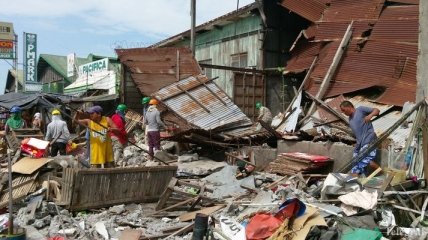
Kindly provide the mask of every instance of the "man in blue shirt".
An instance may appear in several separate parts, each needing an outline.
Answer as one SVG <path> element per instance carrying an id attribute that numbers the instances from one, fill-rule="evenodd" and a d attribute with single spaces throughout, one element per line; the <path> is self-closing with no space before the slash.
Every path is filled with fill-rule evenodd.
<path id="1" fill-rule="evenodd" d="M 353 157 L 357 156 L 360 152 L 364 151 L 367 147 L 377 139 L 377 137 L 372 124 L 371 119 L 375 116 L 379 115 L 380 112 L 379 109 L 362 106 L 355 108 L 353 104 L 349 101 L 343 101 L 340 106 L 341 111 L 347 116 L 349 117 L 349 124 L 356 138 L 356 143 L 353 154 Z M 375 162 L 376 154 L 376 148 L 366 156 L 358 162 L 356 164 L 351 170 L 351 174 L 358 175 L 363 173 L 367 174 L 367 166 L 377 169 L 380 166 Z"/>

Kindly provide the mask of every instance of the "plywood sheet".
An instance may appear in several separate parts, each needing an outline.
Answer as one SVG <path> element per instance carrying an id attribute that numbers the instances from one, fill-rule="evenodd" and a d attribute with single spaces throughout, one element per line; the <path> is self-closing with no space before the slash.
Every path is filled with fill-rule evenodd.
<path id="1" fill-rule="evenodd" d="M 12 172 L 23 174 L 31 174 L 38 170 L 39 169 L 51 160 L 52 159 L 46 158 L 41 158 L 37 159 L 28 157 L 24 157 L 13 165 L 12 168 Z"/>

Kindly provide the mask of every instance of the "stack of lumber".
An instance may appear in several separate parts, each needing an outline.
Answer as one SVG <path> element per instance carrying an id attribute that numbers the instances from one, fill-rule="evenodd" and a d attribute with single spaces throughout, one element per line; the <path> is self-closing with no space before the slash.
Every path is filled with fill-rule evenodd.
<path id="1" fill-rule="evenodd" d="M 277 159 L 269 164 L 269 168 L 270 172 L 279 174 L 284 175 L 293 175 L 300 172 L 305 173 L 321 173 L 334 161 L 327 156 L 315 155 L 308 154 L 306 153 L 294 152 L 292 153 L 285 153 L 279 154 Z"/>

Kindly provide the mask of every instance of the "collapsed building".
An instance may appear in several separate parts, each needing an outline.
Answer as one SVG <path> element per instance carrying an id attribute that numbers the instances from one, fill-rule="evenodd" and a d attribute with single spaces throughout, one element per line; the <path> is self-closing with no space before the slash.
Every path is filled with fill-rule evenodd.
<path id="1" fill-rule="evenodd" d="M 189 49 L 176 46 L 186 42 L 188 31 L 156 44 L 152 48 L 116 49 L 122 70 L 120 99 L 132 109 L 127 116 L 127 129 L 133 129 L 141 119 L 141 96 L 150 96 L 158 100 L 163 120 L 171 127 L 164 139 L 227 151 L 220 163 L 192 155 L 186 160 L 173 155 L 164 166 L 133 166 L 104 170 L 67 167 L 50 175 L 47 181 L 56 181 L 61 187 L 54 185 L 55 195 L 47 188 L 47 198 L 54 196 L 57 204 L 72 211 L 99 208 L 105 209 L 90 216 L 73 216 L 64 210 L 51 213 L 53 224 L 47 228 L 50 217 L 44 215 L 33 224 L 51 235 L 59 234 L 77 237 L 131 237 L 135 239 L 157 239 L 177 237 L 189 238 L 188 233 L 198 234 L 197 221 L 211 216 L 216 224 L 210 230 L 215 239 L 303 239 L 307 236 L 325 231 L 336 237 L 379 239 L 383 236 L 426 236 L 424 217 L 426 213 L 425 173 L 427 128 L 425 100 L 415 103 L 418 5 L 418 1 L 408 0 L 315 0 L 305 1 L 284 0 L 257 2 L 200 26 L 196 30 L 202 39 L 195 59 Z M 381 158 L 386 176 L 376 176 L 379 169 L 366 178 L 358 180 L 339 172 L 346 172 L 346 166 L 359 159 L 352 157 L 352 145 L 355 141 L 347 125 L 347 119 L 340 113 L 339 105 L 345 98 L 355 104 L 380 108 L 380 116 L 372 122 L 379 138 L 373 146 L 383 149 Z M 272 124 L 259 131 L 252 126 L 256 115 L 254 107 L 256 101 L 263 101 L 278 113 Z M 16 187 L 26 187 L 20 192 L 19 199 L 34 191 L 37 172 L 49 161 L 45 159 L 40 165 L 32 166 L 30 176 L 20 176 L 14 183 Z M 237 52 L 226 55 L 238 65 L 228 66 L 227 62 L 205 61 L 208 53 L 224 57 L 227 53 L 212 50 L 237 43 Z M 256 42 L 251 47 L 262 46 L 262 52 L 253 59 L 245 59 L 242 49 L 249 37 Z M 37 199 L 20 212 L 20 220 L 25 222 L 28 210 L 33 215 L 42 199 Z M 129 145 L 127 154 L 146 163 L 144 153 Z M 258 147 L 266 142 L 278 140 L 278 148 Z M 254 27 L 232 31 L 240 24 Z M 132 204 L 157 201 L 156 205 Z M 210 42 L 215 34 L 224 37 Z M 241 65 L 259 59 L 258 64 Z M 281 38 L 288 30 L 289 34 L 282 43 Z M 4 190 L 2 205 L 7 198 Z M 63 216 L 67 221 L 58 224 Z M 261 228 L 266 223 L 270 229 Z"/>

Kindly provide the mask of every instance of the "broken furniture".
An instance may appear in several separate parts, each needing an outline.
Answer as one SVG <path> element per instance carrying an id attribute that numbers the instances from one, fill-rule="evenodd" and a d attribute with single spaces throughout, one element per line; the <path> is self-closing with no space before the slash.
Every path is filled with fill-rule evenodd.
<path id="1" fill-rule="evenodd" d="M 200 185 L 195 183 L 191 183 L 183 180 L 179 180 L 176 178 L 172 178 L 164 192 L 162 194 L 155 209 L 157 211 L 154 214 L 174 208 L 186 205 L 187 204 L 191 204 L 189 210 L 193 210 L 197 204 L 203 201 L 205 205 L 214 203 L 216 200 L 205 195 L 206 192 L 212 192 L 214 191 L 204 186 L 206 185 Z M 165 206 L 169 206 L 165 208 Z"/>
<path id="2" fill-rule="evenodd" d="M 171 178 L 176 176 L 177 166 L 152 166 L 150 167 L 118 168 L 104 169 L 83 169 L 67 168 L 63 170 L 62 177 L 53 176 L 49 178 L 58 182 L 62 185 L 61 192 L 62 199 L 56 203 L 74 211 L 92 208 L 98 208 L 112 206 L 118 204 L 145 202 L 156 202 L 160 197 L 162 192 L 167 186 Z"/>
<path id="3" fill-rule="evenodd" d="M 130 109 L 129 108 L 125 115 L 126 126 L 125 124 L 125 126 L 126 132 L 130 133 L 135 127 L 135 126 L 143 121 L 143 115 L 142 115 L 137 112 Z"/>

